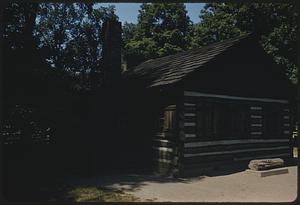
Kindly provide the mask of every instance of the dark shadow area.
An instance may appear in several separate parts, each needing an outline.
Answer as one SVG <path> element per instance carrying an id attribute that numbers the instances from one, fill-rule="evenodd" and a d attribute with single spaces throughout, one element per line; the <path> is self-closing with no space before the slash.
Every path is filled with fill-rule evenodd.
<path id="1" fill-rule="evenodd" d="M 85 188 L 97 187 L 104 191 L 112 191 L 114 192 L 119 190 L 126 191 L 133 191 L 143 187 L 143 186 L 147 186 L 147 182 L 164 183 L 188 183 L 195 179 L 200 180 L 205 177 L 189 178 L 172 178 L 157 176 L 149 174 L 126 174 L 86 177 L 77 175 L 53 176 L 50 175 L 46 176 L 42 176 L 41 174 L 34 176 L 30 174 L 26 176 L 15 175 L 7 181 L 9 183 L 6 187 L 5 198 L 10 201 L 49 201 L 53 200 L 60 201 L 70 200 L 67 197 L 68 192 L 77 187 Z"/>

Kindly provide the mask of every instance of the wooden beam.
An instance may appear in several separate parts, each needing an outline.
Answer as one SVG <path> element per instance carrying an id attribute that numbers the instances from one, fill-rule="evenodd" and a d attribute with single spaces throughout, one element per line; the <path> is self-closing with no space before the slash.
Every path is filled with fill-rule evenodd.
<path id="1" fill-rule="evenodd" d="M 185 137 L 190 138 L 196 137 L 196 134 L 185 134 Z"/>
<path id="2" fill-rule="evenodd" d="M 171 164 L 173 162 L 171 160 L 161 159 L 155 159 L 159 162 Z"/>
<path id="3" fill-rule="evenodd" d="M 251 101 L 267 102 L 284 103 L 288 103 L 288 101 L 286 100 L 277 99 L 265 98 L 258 98 L 242 97 L 232 96 L 224 95 L 220 95 L 210 94 L 202 93 L 191 91 L 184 91 L 184 95 L 186 96 L 203 97 L 224 98 L 222 99 L 244 100 Z"/>
<path id="4" fill-rule="evenodd" d="M 261 119 L 263 117 L 260 115 L 251 115 L 250 117 L 254 119 Z"/>
<path id="5" fill-rule="evenodd" d="M 291 147 L 287 146 L 283 146 L 279 147 L 267 148 L 262 148 L 246 149 L 240 150 L 226 151 L 210 152 L 201 153 L 189 154 L 184 154 L 184 157 L 193 157 L 200 156 L 217 155 L 229 154 L 238 153 L 249 152 L 262 151 L 275 150 L 288 149 Z"/>
<path id="6" fill-rule="evenodd" d="M 165 142 L 166 143 L 171 142 L 169 140 L 159 139 L 154 139 L 154 141 Z"/>
<path id="7" fill-rule="evenodd" d="M 154 149 L 165 152 L 173 152 L 173 149 L 172 148 L 162 147 L 153 147 Z"/>
<path id="8" fill-rule="evenodd" d="M 281 142 L 289 142 L 289 139 L 244 139 L 242 140 L 228 140 L 212 141 L 196 142 L 192 142 L 186 143 L 185 142 L 184 147 L 201 147 L 219 145 L 230 145 L 237 144 L 254 143 L 264 143 Z"/>
<path id="9" fill-rule="evenodd" d="M 192 103 L 184 103 L 184 106 L 196 106 L 196 104 Z"/>
<path id="10" fill-rule="evenodd" d="M 251 135 L 262 135 L 262 132 L 258 131 L 256 132 L 250 132 Z"/>
<path id="11" fill-rule="evenodd" d="M 251 126 L 256 127 L 262 127 L 262 124 L 251 124 Z"/>
<path id="12" fill-rule="evenodd" d="M 290 156 L 290 154 L 288 153 L 283 153 L 285 154 L 280 154 L 266 155 L 262 155 L 257 157 L 256 155 L 256 157 L 254 156 L 244 157 L 234 158 L 234 161 L 241 161 L 255 159 L 263 158 L 278 157 Z"/>
<path id="13" fill-rule="evenodd" d="M 184 113 L 184 116 L 187 117 L 192 117 L 197 115 L 194 113 Z"/>
<path id="14" fill-rule="evenodd" d="M 186 122 L 185 121 L 184 126 L 196 126 L 196 123 L 192 122 Z"/>
<path id="15" fill-rule="evenodd" d="M 262 107 L 258 106 L 251 106 L 250 109 L 253 110 L 262 110 Z"/>

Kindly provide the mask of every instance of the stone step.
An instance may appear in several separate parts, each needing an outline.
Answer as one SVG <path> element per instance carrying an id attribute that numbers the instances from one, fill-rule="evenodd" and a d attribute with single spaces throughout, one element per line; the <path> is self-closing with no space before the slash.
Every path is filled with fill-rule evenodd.
<path id="1" fill-rule="evenodd" d="M 247 173 L 256 175 L 260 177 L 265 177 L 275 175 L 285 174 L 289 173 L 288 168 L 277 168 L 275 169 L 267 170 L 259 171 L 248 169 L 246 171 Z"/>

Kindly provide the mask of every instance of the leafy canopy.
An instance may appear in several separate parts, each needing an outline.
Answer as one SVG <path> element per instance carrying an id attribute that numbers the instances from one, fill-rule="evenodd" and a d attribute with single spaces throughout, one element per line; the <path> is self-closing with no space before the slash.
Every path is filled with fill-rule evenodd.
<path id="1" fill-rule="evenodd" d="M 95 69 L 99 66 L 99 62 L 101 58 L 101 52 L 102 44 L 100 36 L 102 22 L 106 19 L 115 17 L 114 11 L 114 7 L 107 7 L 109 8 L 101 7 L 95 8 L 92 3 L 77 3 L 71 4 L 65 3 L 61 4 L 55 3 L 44 3 L 40 5 L 40 10 L 38 14 L 35 35 L 39 40 L 39 47 L 48 50 L 47 57 L 52 66 L 61 69 L 72 71 L 73 73 L 80 72 L 89 72 Z"/>
<path id="2" fill-rule="evenodd" d="M 240 35 L 247 32 L 255 32 L 261 36 L 261 44 L 267 53 L 271 55 L 277 63 L 282 65 L 287 68 L 286 73 L 293 82 L 297 83 L 297 48 L 296 50 L 297 42 L 296 34 L 298 29 L 297 20 L 298 13 L 297 13 L 295 4 L 269 3 L 262 3 L 240 4 L 232 3 L 214 3 L 210 4 L 206 4 L 199 17 L 200 17 L 202 21 L 194 26 L 193 35 L 193 47 L 204 46 L 216 42 Z"/>
<path id="3" fill-rule="evenodd" d="M 125 37 L 125 57 L 130 68 L 130 66 L 146 60 L 171 54 L 188 49 L 189 45 L 189 37 L 191 26 L 191 22 L 187 14 L 187 12 L 183 3 L 173 3 L 169 4 L 161 3 L 143 3 L 139 11 L 138 22 L 136 26 L 125 24 L 124 30 L 126 30 Z M 129 37 L 133 37 L 130 40 Z"/>

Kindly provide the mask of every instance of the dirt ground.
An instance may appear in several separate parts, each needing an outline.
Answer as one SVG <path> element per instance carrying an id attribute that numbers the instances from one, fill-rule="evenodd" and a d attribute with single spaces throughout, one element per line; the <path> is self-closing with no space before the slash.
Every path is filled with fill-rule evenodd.
<path id="1" fill-rule="evenodd" d="M 91 178 L 80 183 L 96 183 L 96 184 L 110 189 L 121 190 L 136 197 L 141 201 L 174 202 L 287 202 L 294 201 L 297 196 L 297 165 L 288 167 L 289 172 L 285 174 L 276 175 L 264 177 L 260 177 L 252 173 L 244 171 L 231 174 L 227 174 L 211 176 L 204 176 L 192 178 L 176 179 L 144 175 L 127 175 L 115 177 L 109 177 Z"/>

